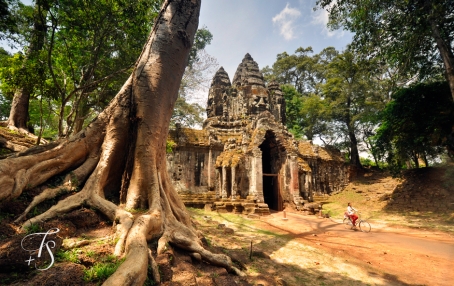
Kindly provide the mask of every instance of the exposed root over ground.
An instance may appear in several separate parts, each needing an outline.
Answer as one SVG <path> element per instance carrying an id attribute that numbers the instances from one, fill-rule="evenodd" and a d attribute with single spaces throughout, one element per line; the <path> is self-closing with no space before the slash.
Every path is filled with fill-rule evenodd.
<path id="1" fill-rule="evenodd" d="M 0 126 L 0 159 L 12 154 L 15 152 L 19 152 L 24 151 L 36 144 L 36 139 L 11 130 L 6 127 Z"/>

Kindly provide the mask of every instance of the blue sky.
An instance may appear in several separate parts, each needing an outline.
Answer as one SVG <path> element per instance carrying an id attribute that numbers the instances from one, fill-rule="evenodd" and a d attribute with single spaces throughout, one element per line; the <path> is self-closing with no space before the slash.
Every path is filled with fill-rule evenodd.
<path id="1" fill-rule="evenodd" d="M 260 68 L 273 64 L 278 54 L 285 51 L 291 55 L 297 48 L 311 46 L 316 54 L 326 47 L 332 46 L 339 50 L 345 49 L 346 45 L 351 42 L 352 34 L 344 31 L 330 31 L 326 28 L 327 14 L 324 10 L 313 11 L 316 0 L 290 0 L 286 1 L 276 0 L 202 0 L 202 5 L 199 23 L 199 27 L 206 26 L 214 36 L 212 43 L 206 49 L 207 53 L 218 60 L 218 64 L 224 67 L 232 80 L 237 67 L 246 53 L 250 53 Z M 21 0 L 27 4 L 31 4 L 33 0 Z"/>
<path id="2" fill-rule="evenodd" d="M 260 68 L 273 64 L 276 59 L 277 54 L 284 52 L 291 54 L 299 47 L 306 47 L 311 46 L 316 54 L 326 47 L 332 46 L 339 50 L 343 50 L 351 42 L 352 34 L 341 30 L 335 31 L 328 31 L 326 25 L 328 14 L 323 10 L 313 11 L 316 0 L 291 0 L 287 1 L 273 0 L 202 0 L 202 4 L 199 27 L 206 26 L 213 35 L 213 41 L 205 50 L 217 60 L 224 68 L 232 79 L 238 65 L 246 53 L 250 53 Z"/>

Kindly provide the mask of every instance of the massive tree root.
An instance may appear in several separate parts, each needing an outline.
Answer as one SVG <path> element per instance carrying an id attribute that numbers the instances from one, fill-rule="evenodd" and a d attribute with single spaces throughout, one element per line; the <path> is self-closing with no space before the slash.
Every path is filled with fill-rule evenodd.
<path id="1" fill-rule="evenodd" d="M 204 249 L 191 223 L 190 218 L 171 183 L 166 170 L 165 147 L 171 114 L 190 48 L 198 23 L 200 0 L 166 0 L 161 12 L 132 74 L 108 107 L 85 129 L 68 140 L 50 148 L 43 147 L 0 161 L 0 201 L 16 198 L 22 193 L 44 183 L 56 175 L 66 174 L 61 187 L 46 189 L 36 197 L 24 213 L 15 221 L 20 222 L 25 218 L 28 211 L 42 201 L 56 196 L 65 191 L 80 190 L 60 201 L 45 212 L 23 222 L 22 227 L 53 218 L 82 206 L 90 206 L 107 216 L 116 226 L 117 243 L 115 247 L 115 255 L 125 255 L 125 260 L 115 273 L 106 281 L 104 285 L 142 285 L 146 279 L 148 263 L 158 273 L 147 243 L 153 239 L 158 240 L 157 253 L 162 255 L 170 244 L 194 253 L 198 253 L 206 262 L 226 268 L 230 272 L 243 275 L 241 271 L 234 267 L 230 258 L 222 254 L 214 254 Z M 141 208 L 149 211 L 134 217 L 130 210 Z"/>

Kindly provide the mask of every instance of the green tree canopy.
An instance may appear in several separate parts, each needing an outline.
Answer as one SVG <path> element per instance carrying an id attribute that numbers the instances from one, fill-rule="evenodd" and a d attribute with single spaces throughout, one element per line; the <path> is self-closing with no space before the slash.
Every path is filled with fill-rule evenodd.
<path id="1" fill-rule="evenodd" d="M 339 53 L 332 47 L 325 48 L 319 54 L 311 55 L 313 51 L 311 47 L 304 48 L 300 47 L 291 55 L 285 52 L 277 55 L 276 62 L 270 67 L 266 66 L 262 70 L 265 80 L 269 82 L 274 80 L 280 83 L 286 100 L 286 113 L 287 117 L 286 124 L 289 130 L 298 138 L 305 138 L 312 140 L 317 135 L 321 135 L 326 128 L 326 123 L 323 117 L 325 107 L 321 90 L 321 85 L 327 80 L 325 79 L 327 64 Z"/>
<path id="2" fill-rule="evenodd" d="M 449 138 L 454 121 L 454 105 L 450 94 L 449 85 L 445 82 L 435 82 L 431 83 L 419 83 L 406 88 L 402 88 L 393 94 L 393 101 L 388 103 L 382 114 L 383 121 L 375 136 L 377 153 L 398 169 L 405 161 L 412 160 L 417 168 L 419 164 L 418 159 L 422 158 L 428 166 L 428 158 L 434 157 L 443 151 L 443 147 L 453 143 Z"/>
<path id="3" fill-rule="evenodd" d="M 301 138 L 304 136 L 303 131 L 303 121 L 301 117 L 301 110 L 303 107 L 303 96 L 296 89 L 293 85 L 285 84 L 280 86 L 281 87 L 286 104 L 286 125 L 289 131 L 297 138 Z"/>
<path id="4" fill-rule="evenodd" d="M 340 133 L 344 139 L 339 142 L 345 141 L 348 145 L 350 156 L 351 164 L 361 167 L 358 146 L 359 142 L 360 126 L 365 122 L 372 118 L 371 114 L 377 114 L 384 104 L 383 91 L 379 88 L 379 84 L 373 75 L 378 71 L 376 62 L 362 59 L 357 55 L 350 51 L 346 51 L 338 55 L 328 64 L 326 71 L 326 83 L 322 84 L 323 95 L 328 106 L 326 114 L 330 121 L 334 123 L 332 126 L 337 129 L 336 133 Z"/>
<path id="5" fill-rule="evenodd" d="M 419 0 L 317 0 L 318 7 L 327 9 L 329 13 L 329 21 L 328 26 L 335 29 L 343 27 L 355 33 L 353 42 L 353 46 L 369 56 L 377 56 L 385 60 L 391 65 L 398 68 L 403 72 L 409 72 L 413 74 L 419 74 L 420 78 L 425 78 L 430 75 L 437 74 L 445 74 L 451 90 L 451 94 L 454 99 L 454 57 L 452 44 L 454 40 L 454 0 L 439 0 L 433 1 Z"/>
<path id="6" fill-rule="evenodd" d="M 21 5 L 14 12 L 21 19 L 19 27 L 21 43 L 25 46 L 22 60 L 10 61 L 10 65 L 2 66 L 1 80 L 3 94 L 12 96 L 14 91 L 28 85 L 32 99 L 45 99 L 53 116 L 58 118 L 58 132 L 60 136 L 79 131 L 86 123 L 105 107 L 124 82 L 141 51 L 153 23 L 148 20 L 157 16 L 162 0 L 149 1 L 101 0 L 61 0 L 57 2 L 50 0 L 39 0 L 33 7 Z M 37 23 L 46 23 L 45 29 L 37 29 Z M 33 120 L 38 116 L 31 116 L 32 123 L 35 127 L 40 124 Z M 21 57 L 19 52 L 13 59 Z"/>
<path id="7" fill-rule="evenodd" d="M 309 48 L 299 48 L 293 56 L 286 53 L 279 54 L 276 61 L 271 68 L 267 67 L 263 70 L 267 80 L 275 79 L 285 83 L 282 88 L 286 100 L 287 122 L 288 129 L 297 137 L 312 140 L 318 137 L 327 145 L 334 145 L 350 154 L 351 163 L 361 168 L 359 157 L 359 147 L 363 142 L 367 146 L 371 146 L 372 142 L 366 142 L 378 123 L 378 113 L 388 99 L 391 90 L 395 87 L 393 74 L 382 64 L 377 60 L 364 57 L 354 51 L 350 50 L 340 53 L 331 47 L 322 50 L 319 54 L 311 55 L 313 49 Z"/>
<path id="8" fill-rule="evenodd" d="M 0 40 L 2 40 L 6 38 L 8 34 L 17 32 L 16 31 L 16 26 L 17 24 L 14 15 L 11 10 L 14 9 L 13 6 L 17 5 L 17 1 L 13 0 L 0 0 Z"/>
<path id="9" fill-rule="evenodd" d="M 271 68 L 267 66 L 262 69 L 266 81 L 276 80 L 278 82 L 282 84 L 292 84 L 300 94 L 305 95 L 318 92 L 319 84 L 324 81 L 323 69 L 326 65 L 338 52 L 332 47 L 324 48 L 319 54 L 311 55 L 313 52 L 312 47 L 305 48 L 301 47 L 296 50 L 294 54 L 290 55 L 286 52 L 277 55 L 276 61 Z"/>

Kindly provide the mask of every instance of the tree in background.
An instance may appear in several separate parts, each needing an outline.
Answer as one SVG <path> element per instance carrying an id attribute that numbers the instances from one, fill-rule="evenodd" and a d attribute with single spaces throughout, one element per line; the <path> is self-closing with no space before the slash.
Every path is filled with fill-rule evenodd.
<path id="1" fill-rule="evenodd" d="M 349 154 L 351 164 L 360 167 L 359 146 L 363 143 L 371 149 L 373 142 L 368 139 L 376 128 L 378 123 L 378 114 L 385 102 L 389 97 L 390 92 L 395 86 L 395 78 L 384 65 L 375 60 L 361 57 L 361 55 L 349 50 L 340 53 L 331 47 L 324 49 L 318 54 L 311 56 L 312 49 L 310 47 L 305 49 L 299 48 L 293 56 L 286 53 L 279 54 L 276 61 L 271 68 L 267 67 L 263 70 L 268 81 L 276 79 L 288 84 L 281 86 L 286 99 L 287 125 L 288 129 L 298 138 L 304 137 L 312 141 L 316 136 L 323 141 L 325 145 L 334 145 Z"/>
<path id="2" fill-rule="evenodd" d="M 326 116 L 334 123 L 330 125 L 337 129 L 335 133 L 341 134 L 343 139 L 340 142 L 344 141 L 348 147 L 350 158 L 350 164 L 361 168 L 358 145 L 359 145 L 358 135 L 360 134 L 360 126 L 366 121 L 371 118 L 371 114 L 375 114 L 379 112 L 384 104 L 383 93 L 373 75 L 378 71 L 376 62 L 362 59 L 348 50 L 338 55 L 327 66 L 326 76 L 327 80 L 322 86 L 323 93 L 327 106 Z"/>
<path id="3" fill-rule="evenodd" d="M 50 1 L 44 0 L 38 0 L 32 9 L 25 6 L 20 6 L 23 15 L 26 15 L 26 21 L 28 20 L 31 26 L 21 30 L 24 35 L 27 34 L 29 44 L 25 52 L 24 56 L 19 55 L 16 59 L 20 61 L 20 66 L 14 71 L 10 73 L 11 77 L 10 87 L 12 87 L 12 93 L 14 94 L 11 105 L 10 113 L 8 117 L 7 124 L 9 128 L 32 136 L 32 133 L 28 125 L 29 117 L 28 109 L 29 105 L 30 97 L 33 93 L 36 85 L 43 81 L 44 67 L 42 50 L 44 46 L 47 29 L 46 19 L 49 8 Z"/>
<path id="4" fill-rule="evenodd" d="M 419 81 L 442 74 L 449 84 L 451 96 L 454 100 L 454 45 L 454 1 L 448 0 L 431 1 L 427 0 L 400 0 L 396 1 L 386 0 L 368 0 L 364 1 L 348 0 L 337 1 L 331 0 L 317 0 L 317 7 L 327 9 L 329 13 L 329 21 L 328 26 L 335 29 L 342 27 L 355 33 L 352 45 L 355 49 L 370 57 L 380 58 L 402 75 L 417 75 Z M 449 137 L 450 142 L 448 146 L 454 145 L 454 131 Z M 448 152 L 454 153 L 453 149 Z"/>
<path id="5" fill-rule="evenodd" d="M 45 50 L 37 55 L 33 61 L 17 53 L 0 72 L 2 88 L 7 99 L 13 97 L 15 90 L 22 90 L 25 82 L 34 87 L 26 90 L 33 90 L 31 100 L 38 100 L 33 109 L 29 107 L 30 98 L 24 97 L 20 104 L 11 109 L 11 113 L 27 116 L 21 121 L 28 122 L 42 133 L 44 127 L 44 137 L 62 137 L 78 132 L 102 111 L 121 86 L 140 51 L 143 42 L 152 24 L 144 18 L 156 16 L 161 0 L 131 2 L 122 0 L 108 1 L 59 1 L 59 5 L 50 7 L 46 20 L 51 24 L 45 39 Z M 204 52 L 204 47 L 211 42 L 212 35 L 206 27 L 197 31 L 195 44 L 192 49 L 180 91 L 180 96 L 177 102 L 173 123 L 178 122 L 186 126 L 200 125 L 203 120 L 203 108 L 192 100 L 194 90 L 209 84 L 209 78 L 217 65 L 215 60 Z M 33 19 L 33 7 L 21 5 L 23 17 Z M 32 33 L 23 28 L 23 42 L 27 44 L 28 34 Z M 21 60 L 28 64 L 23 66 L 18 65 Z M 33 25 L 23 24 L 25 28 Z M 28 115 L 29 111 L 38 113 Z M 54 2 L 48 1 L 49 6 Z M 40 115 L 41 109 L 45 113 Z M 36 109 L 36 105 L 42 106 Z M 57 132 L 50 128 L 56 128 Z"/>
<path id="6" fill-rule="evenodd" d="M 0 88 L 0 121 L 3 121 L 7 119 L 9 114 L 9 111 L 11 107 L 11 102 L 5 97 Z M 0 48 L 0 66 L 4 66 L 6 61 L 10 58 L 10 54 L 5 50 L 1 47 Z"/>
<path id="7" fill-rule="evenodd" d="M 300 114 L 302 130 L 303 133 L 308 140 L 314 140 L 317 136 L 322 139 L 324 138 L 322 136 L 328 129 L 329 120 L 326 116 L 327 106 L 326 102 L 319 96 L 315 94 L 311 94 L 307 96 L 302 98 L 302 107 L 300 110 Z"/>
<path id="8" fill-rule="evenodd" d="M 34 221 L 45 221 L 82 206 L 88 206 L 102 213 L 117 225 L 115 254 L 126 258 L 113 275 L 103 285 L 143 285 L 147 276 L 148 264 L 153 268 L 153 280 L 158 283 L 161 278 L 152 254 L 162 255 L 168 248 L 176 246 L 199 255 L 204 261 L 224 267 L 229 271 L 242 275 L 226 254 L 214 254 L 204 249 L 190 218 L 169 177 L 166 165 L 166 141 L 172 112 L 197 28 L 201 2 L 196 0 L 168 0 L 163 3 L 161 11 L 130 76 L 115 97 L 96 119 L 80 132 L 60 142 L 45 146 L 38 146 L 14 157 L 0 161 L 0 202 L 5 203 L 63 173 L 71 171 L 59 187 L 43 190 L 39 197 L 51 199 L 65 191 L 71 192 L 45 212 L 24 221 L 22 227 L 30 226 Z M 133 216 L 129 210 L 147 209 Z M 158 245 L 152 253 L 150 245 Z M 16 223 L 21 223 L 23 216 Z"/>
<path id="9" fill-rule="evenodd" d="M 399 68 L 401 72 L 419 73 L 421 79 L 434 73 L 439 73 L 440 67 L 444 64 L 444 74 L 450 87 L 452 97 L 454 98 L 454 57 L 452 44 L 454 40 L 454 1 L 448 0 L 431 1 L 427 0 L 367 0 L 363 1 L 349 0 L 336 1 L 332 0 L 317 0 L 317 6 L 329 10 L 329 21 L 328 26 L 335 29 L 342 27 L 355 33 L 353 45 L 356 49 L 361 50 L 364 54 L 382 58 L 391 66 Z"/>
<path id="10" fill-rule="evenodd" d="M 315 139 L 315 136 L 323 133 L 326 128 L 324 118 L 324 113 L 325 109 L 324 102 L 317 94 L 311 94 L 304 96 L 300 93 L 291 84 L 286 84 L 281 86 L 286 103 L 286 125 L 289 131 L 297 138 L 306 138 L 307 140 L 311 140 Z"/>
<path id="11" fill-rule="evenodd" d="M 324 106 L 320 86 L 326 81 L 325 76 L 325 70 L 328 63 L 339 53 L 332 47 L 326 48 L 319 53 L 311 56 L 313 52 L 311 47 L 304 48 L 300 47 L 295 52 L 295 54 L 290 55 L 285 52 L 277 55 L 276 61 L 271 68 L 267 66 L 261 70 L 264 75 L 265 81 L 269 82 L 274 80 L 282 84 L 282 89 L 286 100 L 287 128 L 298 138 L 305 138 L 312 140 L 326 129 L 326 123 L 324 120 Z"/>
<path id="12" fill-rule="evenodd" d="M 303 96 L 296 89 L 293 85 L 285 84 L 280 86 L 281 87 L 286 104 L 286 125 L 289 131 L 297 138 L 301 138 L 304 136 L 303 131 L 303 124 L 302 119 L 300 115 L 303 104 Z"/>
<path id="13" fill-rule="evenodd" d="M 48 48 L 49 52 L 47 64 L 59 104 L 57 111 L 59 118 L 59 137 L 79 132 L 83 128 L 85 120 L 92 118 L 105 107 L 128 76 L 128 71 L 133 65 L 152 26 L 151 22 L 146 20 L 157 16 L 162 0 L 148 1 L 142 0 L 133 2 L 122 0 L 106 1 L 59 0 L 59 5 L 51 9 L 49 18 L 52 25 L 49 32 Z"/>
<path id="14" fill-rule="evenodd" d="M 16 24 L 16 20 L 12 14 L 11 11 L 13 5 L 17 4 L 16 1 L 12 0 L 0 0 L 0 40 L 4 40 L 10 33 L 14 33 L 15 31 Z"/>
<path id="15" fill-rule="evenodd" d="M 292 56 L 285 52 L 277 55 L 276 61 L 271 68 L 267 66 L 262 69 L 263 76 L 267 82 L 274 80 L 282 84 L 289 84 L 295 87 L 297 92 L 303 95 L 307 95 L 315 93 L 319 93 L 319 84 L 324 81 L 324 77 L 323 70 L 326 65 L 338 52 L 332 47 L 325 48 L 318 54 L 311 56 L 313 52 L 312 47 L 306 47 L 308 48 L 299 47 Z"/>
<path id="16" fill-rule="evenodd" d="M 393 94 L 393 101 L 388 103 L 382 114 L 382 122 L 375 137 L 377 153 L 383 158 L 392 166 L 394 170 L 398 170 L 408 161 L 413 162 L 413 167 L 419 168 L 419 160 L 423 160 L 425 166 L 429 166 L 429 159 L 435 157 L 440 154 L 449 142 L 448 138 L 451 132 L 451 128 L 454 124 L 454 105 L 450 92 L 449 85 L 445 82 L 433 82 L 416 84 L 406 88 L 402 88 Z"/>
<path id="17" fill-rule="evenodd" d="M 27 122 L 30 95 L 41 102 L 47 102 L 53 117 L 58 118 L 58 132 L 59 138 L 80 131 L 86 122 L 91 120 L 105 107 L 128 76 L 128 69 L 131 69 L 151 28 L 152 22 L 145 20 L 156 16 L 162 0 L 132 2 L 123 0 L 105 1 L 70 1 L 62 0 L 57 2 L 50 0 L 40 0 L 32 7 L 21 5 L 17 13 L 23 15 L 22 19 L 29 19 L 31 25 L 23 24 L 24 28 L 20 30 L 25 47 L 26 55 L 22 56 L 24 64 L 16 69 L 13 62 L 8 66 L 3 67 L 1 83 L 3 91 L 11 90 L 28 91 L 29 97 L 15 95 L 8 122 Z M 15 114 L 22 115 L 22 121 L 14 120 Z M 20 57 L 21 53 L 16 53 L 13 58 Z M 40 122 L 32 122 L 35 126 L 40 126 Z M 36 29 L 42 26 L 36 24 L 45 23 L 42 29 Z"/>

